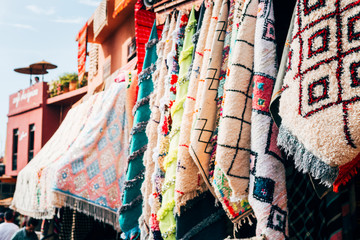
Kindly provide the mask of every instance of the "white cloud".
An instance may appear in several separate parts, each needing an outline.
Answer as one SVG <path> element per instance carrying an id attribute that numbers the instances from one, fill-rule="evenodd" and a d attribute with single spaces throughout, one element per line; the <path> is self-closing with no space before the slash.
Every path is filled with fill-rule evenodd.
<path id="1" fill-rule="evenodd" d="M 79 0 L 79 3 L 91 6 L 95 6 L 95 7 L 99 5 L 100 3 L 100 1 L 94 0 Z"/>
<path id="2" fill-rule="evenodd" d="M 55 13 L 55 9 L 53 7 L 48 9 L 41 8 L 35 5 L 30 5 L 26 6 L 26 8 L 36 14 L 43 15 L 53 15 Z"/>
<path id="3" fill-rule="evenodd" d="M 18 24 L 14 23 L 13 24 L 9 24 L 9 26 L 11 26 L 19 28 L 31 30 L 36 30 L 30 25 L 22 24 Z"/>
<path id="4" fill-rule="evenodd" d="M 31 30 L 35 30 L 35 28 L 33 26 L 25 24 L 13 23 L 8 23 L 0 22 L 0 25 L 8 26 L 18 28 Z"/>
<path id="5" fill-rule="evenodd" d="M 52 21 L 59 23 L 63 23 L 78 24 L 85 23 L 85 19 L 81 17 L 73 18 L 63 18 L 59 17 L 56 19 Z"/>

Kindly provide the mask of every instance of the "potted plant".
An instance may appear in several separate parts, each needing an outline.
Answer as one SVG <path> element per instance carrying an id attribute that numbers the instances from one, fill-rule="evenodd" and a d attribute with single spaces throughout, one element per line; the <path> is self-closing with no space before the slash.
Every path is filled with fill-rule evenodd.
<path id="1" fill-rule="evenodd" d="M 70 82 L 66 79 L 67 80 L 63 80 L 61 81 L 62 89 L 64 93 L 69 92 L 69 86 Z"/>
<path id="2" fill-rule="evenodd" d="M 57 92 L 57 83 L 58 85 L 57 81 L 52 81 L 48 83 L 49 89 L 48 91 L 50 98 L 53 97 L 57 96 L 58 95 Z"/>
<path id="3" fill-rule="evenodd" d="M 68 74 L 67 76 L 69 80 L 69 87 L 70 91 L 72 91 L 77 89 L 78 81 L 78 75 L 75 73 L 70 73 L 72 74 Z"/>

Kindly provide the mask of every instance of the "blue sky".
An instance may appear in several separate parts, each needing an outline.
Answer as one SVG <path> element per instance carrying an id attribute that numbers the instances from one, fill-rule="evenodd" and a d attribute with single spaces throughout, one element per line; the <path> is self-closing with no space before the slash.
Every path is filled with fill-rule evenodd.
<path id="1" fill-rule="evenodd" d="M 29 64 L 44 60 L 48 61 L 58 66 L 58 69 L 51 70 L 44 76 L 44 80 L 48 82 L 55 79 L 64 72 L 77 72 L 77 43 L 75 40 L 77 34 L 81 28 L 94 12 L 96 8 L 99 4 L 101 0 L 35 0 L 31 1 L 9 0 L 0 0 L 1 4 L 0 11 L 0 72 L 1 76 L 0 99 L 0 157 L 4 153 L 6 133 L 6 128 L 9 100 L 9 95 L 29 86 L 29 75 L 20 74 L 13 71 L 14 68 L 27 67 Z"/>

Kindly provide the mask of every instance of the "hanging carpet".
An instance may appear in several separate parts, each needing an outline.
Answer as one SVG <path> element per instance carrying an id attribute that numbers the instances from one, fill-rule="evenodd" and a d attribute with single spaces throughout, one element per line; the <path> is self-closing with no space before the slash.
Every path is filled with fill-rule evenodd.
<path id="1" fill-rule="evenodd" d="M 288 71 L 285 77 L 281 95 L 279 112 L 282 119 L 282 124 L 279 132 L 278 143 L 288 155 L 294 155 L 295 167 L 304 173 L 309 173 L 329 188 L 336 181 L 334 187 L 335 191 L 339 185 L 347 182 L 352 175 L 356 173 L 356 169 L 360 163 L 358 146 L 360 142 L 360 125 L 358 124 L 360 92 L 359 87 L 360 83 L 358 70 L 360 63 L 357 59 L 360 48 L 360 39 L 357 33 L 359 29 L 357 22 L 360 11 L 360 5 L 359 1 L 331 0 L 318 1 L 309 5 L 308 1 L 300 0 L 297 4 L 297 12 L 292 41 L 290 46 Z M 338 178 L 339 168 L 341 173 Z"/>
<path id="2" fill-rule="evenodd" d="M 116 213 L 121 204 L 119 197 L 123 191 L 125 175 L 127 154 L 126 153 L 128 138 L 127 115 L 126 117 L 125 104 L 126 85 L 123 81 L 122 83 L 114 83 L 111 88 L 104 93 L 102 98 L 98 98 L 96 104 L 101 105 L 101 110 L 91 116 L 79 135 L 70 147 L 63 155 L 60 160 L 54 163 L 44 171 L 43 176 L 49 180 L 45 181 L 51 186 L 50 180 L 52 175 L 56 176 L 54 191 L 54 201 L 56 205 L 65 206 L 75 209 L 113 226 L 114 228 L 119 229 Z"/>
<path id="3" fill-rule="evenodd" d="M 128 166 L 126 172 L 126 180 L 124 184 L 125 189 L 122 195 L 122 205 L 119 211 L 120 216 L 119 219 L 121 229 L 125 234 L 127 239 L 137 239 L 141 233 L 138 225 L 138 220 L 142 212 L 142 205 L 143 197 L 140 190 L 144 177 L 145 168 L 143 164 L 143 156 L 147 148 L 148 140 L 145 131 L 150 118 L 151 111 L 149 105 L 150 94 L 153 92 L 153 86 L 152 73 L 157 69 L 155 64 L 157 59 L 156 46 L 158 39 L 156 27 L 156 22 L 154 22 L 150 37 L 146 47 L 147 49 L 144 61 L 143 70 L 138 78 L 138 82 L 139 90 L 137 100 L 133 110 L 134 118 L 133 127 L 131 133 L 130 147 L 129 151 Z"/>
<path id="4" fill-rule="evenodd" d="M 101 107 L 99 104 L 96 104 L 96 100 L 102 97 L 103 93 L 99 93 L 91 97 L 87 100 L 69 111 L 58 129 L 47 143 L 43 147 L 30 163 L 29 163 L 19 172 L 15 191 L 12 203 L 12 208 L 21 214 L 36 218 L 44 218 L 51 219 L 55 212 L 55 208 L 45 195 L 47 190 L 53 186 L 54 179 L 48 183 L 42 181 L 43 177 L 42 174 L 44 169 L 45 169 L 53 163 L 59 160 L 62 156 L 69 148 L 76 139 L 81 131 L 88 121 L 91 115 L 95 114 L 100 111 Z M 54 177 L 53 173 L 50 177 Z"/>
<path id="5" fill-rule="evenodd" d="M 278 129 L 271 117 L 269 110 L 270 100 L 278 69 L 276 55 L 276 37 L 275 37 L 273 0 L 266 0 L 259 2 L 256 26 L 254 48 L 254 66 L 252 104 L 251 131 L 250 177 L 249 188 L 249 202 L 257 219 L 257 236 L 263 235 L 272 240 L 279 240 L 284 239 L 288 236 L 287 211 L 287 202 L 285 172 L 283 161 L 281 153 L 276 144 L 277 140 Z"/>

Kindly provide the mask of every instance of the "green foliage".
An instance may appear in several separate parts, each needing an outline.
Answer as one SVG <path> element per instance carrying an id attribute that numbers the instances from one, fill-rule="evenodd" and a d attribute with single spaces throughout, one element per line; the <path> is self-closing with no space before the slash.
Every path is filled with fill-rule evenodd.
<path id="1" fill-rule="evenodd" d="M 48 92 L 51 98 L 52 97 L 62 94 L 64 91 L 64 89 L 69 87 L 70 82 L 76 82 L 78 81 L 78 77 L 77 73 L 65 73 L 61 75 L 60 75 L 57 80 L 54 80 L 48 83 L 49 87 L 49 91 Z"/>
<path id="2" fill-rule="evenodd" d="M 64 73 L 63 75 L 59 77 L 59 80 L 63 87 L 68 87 L 70 82 L 77 82 L 78 80 L 78 75 L 75 73 Z"/>

